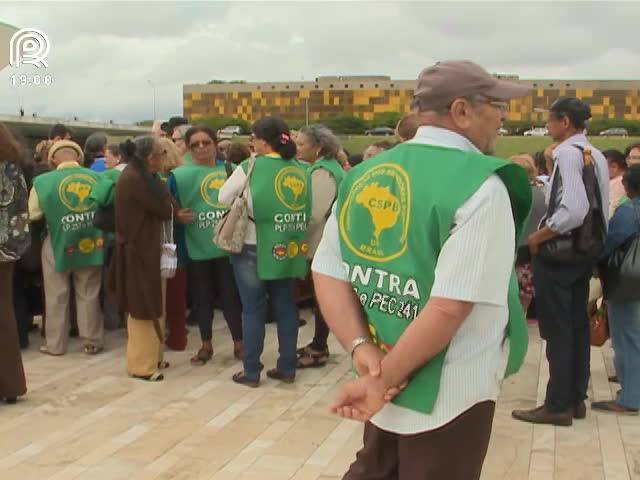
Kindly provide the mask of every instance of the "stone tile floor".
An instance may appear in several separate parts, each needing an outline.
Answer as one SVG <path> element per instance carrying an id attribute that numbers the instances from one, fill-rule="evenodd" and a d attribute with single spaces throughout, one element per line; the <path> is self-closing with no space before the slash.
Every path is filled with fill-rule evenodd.
<path id="1" fill-rule="evenodd" d="M 256 391 L 231 383 L 230 376 L 240 368 L 232 355 L 232 343 L 220 317 L 216 317 L 214 361 L 203 367 L 192 367 L 188 360 L 198 344 L 197 328 L 191 328 L 189 349 L 185 352 L 168 352 L 166 358 L 172 363 L 163 383 L 151 384 L 127 378 L 124 371 L 125 334 L 122 330 L 107 334 L 108 351 L 93 358 L 83 355 L 79 341 L 72 341 L 72 352 L 59 359 L 38 354 L 39 336 L 32 334 L 33 347 L 24 354 L 30 394 L 15 406 L 0 405 L 0 480 L 67 480 L 85 478 L 93 480 L 252 480 L 319 480 L 340 479 L 361 444 L 361 425 L 331 416 L 327 408 L 339 384 L 349 377 L 350 363 L 334 342 L 329 367 L 301 372 L 295 385 L 285 385 L 266 379 Z M 640 418 L 619 417 L 589 412 L 586 420 L 576 422 L 572 428 L 533 426 L 511 420 L 511 409 L 534 406 L 543 396 L 548 371 L 535 325 L 530 328 L 530 349 L 522 372 L 505 382 L 496 415 L 492 438 L 482 477 L 487 480 L 550 479 L 604 479 L 609 480 L 640 479 Z M 592 350 L 592 397 L 610 399 L 615 387 L 606 381 L 612 353 L 607 347 Z M 274 328 L 269 326 L 263 363 L 268 367 L 274 366 L 277 348 Z M 300 332 L 301 344 L 312 335 L 312 322 Z"/>

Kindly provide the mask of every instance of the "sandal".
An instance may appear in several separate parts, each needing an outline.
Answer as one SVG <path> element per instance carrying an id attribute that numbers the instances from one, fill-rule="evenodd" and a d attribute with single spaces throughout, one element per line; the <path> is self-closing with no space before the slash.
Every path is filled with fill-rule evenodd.
<path id="1" fill-rule="evenodd" d="M 324 352 L 305 352 L 298 355 L 296 366 L 297 369 L 316 368 L 320 368 L 326 366 L 329 358 L 328 354 Z"/>
<path id="2" fill-rule="evenodd" d="M 92 344 L 88 344 L 84 346 L 84 353 L 88 355 L 95 355 L 103 351 L 103 347 L 100 347 Z"/>
<path id="3" fill-rule="evenodd" d="M 54 353 L 50 351 L 46 345 L 42 345 L 39 349 L 40 353 L 41 353 L 52 356 L 62 356 L 65 354 L 63 353 Z"/>
<path id="4" fill-rule="evenodd" d="M 163 360 L 159 362 L 158 363 L 158 369 L 166 369 L 170 367 L 170 363 L 167 361 Z"/>
<path id="5" fill-rule="evenodd" d="M 260 380 L 251 380 L 247 378 L 244 374 L 244 372 L 238 372 L 232 376 L 232 380 L 236 383 L 247 386 L 251 388 L 256 388 L 259 386 Z"/>
<path id="6" fill-rule="evenodd" d="M 267 376 L 272 379 L 281 381 L 284 383 L 290 384 L 294 383 L 295 379 L 295 375 L 293 376 L 286 376 L 282 373 L 276 368 L 267 371 Z"/>
<path id="7" fill-rule="evenodd" d="M 139 376 L 133 375 L 130 377 L 137 379 L 146 381 L 151 382 L 159 382 L 164 380 L 164 376 L 162 373 L 155 371 L 152 375 L 144 376 Z"/>
<path id="8" fill-rule="evenodd" d="M 198 350 L 198 351 L 190 360 L 191 364 L 195 366 L 202 366 L 212 359 L 213 351 L 203 347 Z"/>
<path id="9" fill-rule="evenodd" d="M 321 352 L 314 349 L 313 346 L 313 342 L 312 342 L 307 345 L 296 350 L 297 355 L 309 354 L 316 353 L 316 354 Z M 329 356 L 329 350 L 327 346 L 322 352 L 324 355 Z"/>

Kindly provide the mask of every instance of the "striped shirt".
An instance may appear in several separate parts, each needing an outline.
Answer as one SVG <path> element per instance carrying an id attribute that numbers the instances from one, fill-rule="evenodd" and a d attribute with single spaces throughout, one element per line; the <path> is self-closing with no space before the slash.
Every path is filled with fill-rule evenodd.
<path id="1" fill-rule="evenodd" d="M 572 136 L 563 142 L 554 150 L 553 155 L 555 166 L 551 181 L 552 186 L 556 175 L 560 172 L 562 183 L 559 189 L 552 216 L 544 220 L 547 226 L 556 233 L 565 234 L 581 226 L 588 211 L 589 204 L 582 177 L 583 163 L 582 151 L 574 146 L 590 147 L 595 164 L 595 169 L 601 195 L 603 210 L 607 212 L 609 205 L 609 175 L 607 162 L 602 153 L 591 145 L 584 134 L 580 133 Z"/>
<path id="2" fill-rule="evenodd" d="M 508 286 L 514 260 L 515 230 L 509 195 L 505 186 L 497 175 L 492 175 L 484 183 L 454 214 L 454 224 L 438 258 L 431 295 L 474 303 L 473 308 L 451 341 L 445 358 L 438 397 L 432 413 L 427 415 L 388 403 L 371 421 L 381 429 L 400 434 L 414 434 L 436 429 L 448 423 L 479 402 L 497 399 L 508 356 L 508 341 L 504 341 L 508 315 L 507 300 Z M 348 282 L 342 260 L 335 208 L 328 221 L 313 263 L 313 271 Z M 411 143 L 435 145 L 467 151 L 477 151 L 476 147 L 466 138 L 451 131 L 434 127 L 420 127 Z"/>

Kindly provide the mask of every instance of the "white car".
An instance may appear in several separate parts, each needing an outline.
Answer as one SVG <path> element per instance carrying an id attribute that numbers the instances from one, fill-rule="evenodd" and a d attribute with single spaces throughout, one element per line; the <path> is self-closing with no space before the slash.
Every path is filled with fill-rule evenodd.
<path id="1" fill-rule="evenodd" d="M 547 136 L 548 132 L 547 128 L 541 127 L 537 127 L 539 128 L 533 128 L 524 132 L 523 136 Z"/>
<path id="2" fill-rule="evenodd" d="M 228 139 L 242 134 L 242 128 L 239 126 L 227 126 L 217 132 L 220 139 Z"/>

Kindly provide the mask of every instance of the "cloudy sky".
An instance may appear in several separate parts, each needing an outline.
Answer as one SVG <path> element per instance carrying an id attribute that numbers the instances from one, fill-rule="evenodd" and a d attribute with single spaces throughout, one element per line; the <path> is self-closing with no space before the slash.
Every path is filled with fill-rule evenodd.
<path id="1" fill-rule="evenodd" d="M 21 102 L 27 115 L 71 117 L 92 120 L 136 121 L 153 117 L 153 88 L 155 84 L 159 119 L 181 113 L 183 83 L 204 83 L 211 79 L 261 81 L 311 80 L 319 75 L 384 74 L 396 79 L 414 79 L 422 67 L 442 59 L 465 58 L 474 60 L 493 72 L 516 73 L 522 78 L 619 79 L 640 79 L 640 47 L 638 23 L 640 2 L 547 3 L 543 2 L 316 2 L 81 2 L 10 2 L 0 1 L 0 21 L 22 28 L 31 26 L 47 33 L 50 43 L 47 72 L 53 76 L 52 86 L 12 88 L 10 75 L 45 73 L 32 66 L 0 70 L 0 113 L 17 113 Z"/>

